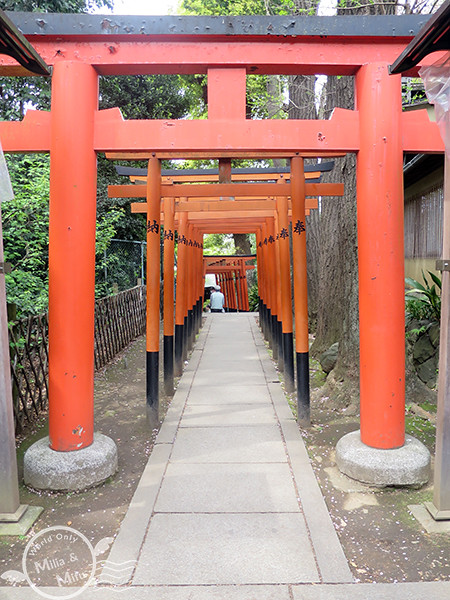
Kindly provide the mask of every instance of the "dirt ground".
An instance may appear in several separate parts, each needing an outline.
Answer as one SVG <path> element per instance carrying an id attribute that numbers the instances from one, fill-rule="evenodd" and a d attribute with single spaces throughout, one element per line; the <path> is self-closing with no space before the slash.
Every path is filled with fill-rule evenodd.
<path id="1" fill-rule="evenodd" d="M 341 474 L 335 464 L 335 445 L 342 436 L 359 428 L 359 422 L 353 418 L 340 418 L 325 411 L 313 411 L 316 420 L 320 414 L 320 423 L 316 421 L 311 430 L 302 434 L 334 524 L 356 580 L 363 582 L 408 582 L 442 580 L 450 580 L 450 532 L 443 534 L 428 534 L 412 515 L 407 506 L 419 505 L 432 500 L 432 483 L 420 489 L 394 488 L 376 488 L 356 482 Z"/>
<path id="2" fill-rule="evenodd" d="M 339 474 L 334 463 L 334 447 L 343 434 L 358 429 L 358 417 L 344 417 L 328 408 L 326 398 L 322 399 L 319 392 L 312 407 L 313 427 L 302 434 L 338 534 L 356 579 L 362 582 L 430 581 L 450 578 L 450 534 L 427 534 L 409 512 L 408 505 L 421 503 L 432 498 L 432 489 L 430 485 L 418 490 L 389 488 L 385 489 L 370 488 Z M 29 534 L 21 537 L 0 537 L 0 574 L 8 570 L 20 570 L 23 551 L 29 539 L 44 528 L 57 525 L 68 525 L 80 531 L 94 544 L 104 537 L 115 535 L 133 494 L 152 448 L 155 432 L 148 432 L 145 415 L 145 341 L 141 338 L 131 344 L 114 363 L 95 376 L 95 430 L 109 436 L 116 441 L 119 453 L 119 471 L 115 476 L 100 486 L 81 493 L 38 494 L 21 486 L 20 495 L 22 503 L 43 506 L 45 510 Z M 431 446 L 433 437 L 429 424 L 416 419 L 411 422 L 415 435 Z M 41 424 L 21 445 L 19 451 L 19 466 L 27 447 L 46 434 L 46 426 Z M 312 382 L 321 381 L 315 373 Z"/>

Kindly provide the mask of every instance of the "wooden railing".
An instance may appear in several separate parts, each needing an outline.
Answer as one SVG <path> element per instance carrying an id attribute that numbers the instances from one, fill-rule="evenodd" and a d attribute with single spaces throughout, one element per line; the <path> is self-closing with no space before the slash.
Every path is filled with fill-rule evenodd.
<path id="1" fill-rule="evenodd" d="M 14 417 L 17 433 L 21 433 L 27 425 L 33 423 L 41 413 L 47 409 L 48 389 L 48 321 L 46 313 L 18 320 L 10 328 L 10 351 Z M 146 299 L 145 287 L 141 286 L 95 301 L 95 369 L 99 370 L 109 362 L 131 342 L 145 331 Z"/>

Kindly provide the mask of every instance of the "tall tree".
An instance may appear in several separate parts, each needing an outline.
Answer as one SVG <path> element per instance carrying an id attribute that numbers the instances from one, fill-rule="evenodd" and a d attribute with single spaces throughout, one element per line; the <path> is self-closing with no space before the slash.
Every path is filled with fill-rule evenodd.
<path id="1" fill-rule="evenodd" d="M 320 304 L 312 300 L 313 317 L 317 318 L 316 336 L 311 352 L 317 355 L 339 340 L 339 351 L 336 366 L 327 379 L 326 387 L 321 393 L 326 395 L 338 406 L 352 406 L 355 411 L 359 400 L 359 348 L 358 285 L 356 200 L 356 157 L 348 153 L 345 157 L 336 159 L 333 171 L 325 177 L 325 181 L 344 182 L 345 194 L 343 198 L 323 198 L 320 212 L 313 215 L 309 222 L 308 233 L 309 253 L 315 253 L 314 259 L 309 261 L 308 275 L 315 297 L 320 298 Z M 379 0 L 362 3 L 358 0 L 348 0 L 338 3 L 337 15 L 368 15 L 397 14 L 405 12 L 420 12 L 426 4 L 418 0 L 403 5 L 391 0 Z M 354 77 L 327 77 L 323 93 L 322 118 L 329 118 L 334 107 L 354 109 Z M 414 382 L 406 382 L 410 390 L 417 390 L 419 386 Z M 318 278 L 317 272 L 323 275 Z"/>
<path id="2" fill-rule="evenodd" d="M 332 401 L 344 404 L 357 403 L 359 392 L 358 374 L 359 370 L 358 289 L 357 251 L 355 155 L 349 155 L 341 159 L 336 159 L 334 170 L 325 180 L 345 182 L 345 198 L 323 198 L 320 211 L 313 211 L 307 220 L 308 286 L 310 321 L 316 328 L 316 338 L 311 352 L 317 355 L 336 341 L 341 342 L 337 364 L 328 381 L 327 393 Z M 288 13 L 306 15 L 317 14 L 320 0 L 293 0 L 289 2 L 277 1 L 242 0 L 236 3 L 225 0 L 184 0 L 182 6 L 189 11 L 199 14 L 277 14 Z M 436 8 L 442 0 L 409 0 L 402 2 L 395 0 L 337 0 L 337 15 L 348 15 L 362 14 L 369 15 L 429 12 Z M 289 78 L 289 96 L 288 117 L 298 119 L 317 119 L 317 77 L 300 75 Z M 319 118 L 328 118 L 335 107 L 354 109 L 353 77 L 328 77 L 322 95 L 322 106 Z M 266 105 L 270 113 L 277 114 L 273 81 L 269 81 L 269 92 Z"/>

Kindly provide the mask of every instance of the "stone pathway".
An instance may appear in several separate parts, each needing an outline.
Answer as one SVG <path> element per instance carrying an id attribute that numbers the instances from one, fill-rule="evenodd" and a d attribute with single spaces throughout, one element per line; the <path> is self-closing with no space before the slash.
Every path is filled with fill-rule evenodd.
<path id="1" fill-rule="evenodd" d="M 133 586 L 285 585 L 300 583 L 351 582 L 352 577 L 309 462 L 302 440 L 257 327 L 254 314 L 215 314 L 208 318 L 158 437 L 156 445 L 109 558 L 113 561 L 137 560 L 136 568 L 125 575 Z M 136 528 L 142 533 L 137 541 Z"/>

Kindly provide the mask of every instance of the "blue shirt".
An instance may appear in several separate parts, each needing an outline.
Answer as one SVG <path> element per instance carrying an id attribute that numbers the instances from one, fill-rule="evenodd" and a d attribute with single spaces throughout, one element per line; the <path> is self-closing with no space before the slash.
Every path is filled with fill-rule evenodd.
<path id="1" fill-rule="evenodd" d="M 220 291 L 216 291 L 212 293 L 211 292 L 210 307 L 212 309 L 217 309 L 221 310 L 223 309 L 224 301 L 224 295 Z"/>

